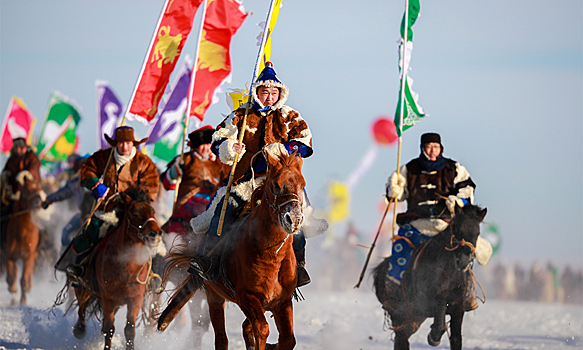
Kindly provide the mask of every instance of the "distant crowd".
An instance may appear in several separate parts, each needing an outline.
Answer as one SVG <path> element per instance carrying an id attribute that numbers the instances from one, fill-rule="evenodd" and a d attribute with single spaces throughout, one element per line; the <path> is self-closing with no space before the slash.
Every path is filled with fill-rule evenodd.
<path id="1" fill-rule="evenodd" d="M 475 268 L 475 274 L 486 295 L 487 299 L 532 301 L 550 303 L 583 304 L 583 270 L 580 266 L 577 270 L 569 265 L 559 268 L 551 262 L 544 264 L 535 262 L 528 268 L 519 263 L 512 264 L 499 260 L 492 260 L 488 265 Z M 480 293 L 479 286 L 476 291 Z"/>

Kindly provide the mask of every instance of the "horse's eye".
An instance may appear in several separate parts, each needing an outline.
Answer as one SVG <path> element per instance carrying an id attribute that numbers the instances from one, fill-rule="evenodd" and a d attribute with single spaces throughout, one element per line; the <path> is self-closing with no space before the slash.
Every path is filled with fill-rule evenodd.
<path id="1" fill-rule="evenodd" d="M 280 185 L 278 183 L 274 183 L 274 188 L 276 192 L 279 192 L 281 189 Z"/>

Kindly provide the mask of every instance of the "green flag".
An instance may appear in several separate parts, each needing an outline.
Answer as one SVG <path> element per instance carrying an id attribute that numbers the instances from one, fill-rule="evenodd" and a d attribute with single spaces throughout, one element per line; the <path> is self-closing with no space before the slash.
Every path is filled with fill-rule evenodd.
<path id="1" fill-rule="evenodd" d="M 418 103 L 418 94 L 414 92 L 411 88 L 413 84 L 413 80 L 408 76 L 409 66 L 413 46 L 412 39 L 413 37 L 412 26 L 415 22 L 419 14 L 420 8 L 419 0 L 407 0 L 408 7 L 401 24 L 401 41 L 399 49 L 399 68 L 401 73 L 399 97 L 394 121 L 398 137 L 402 136 L 402 131 L 406 130 L 420 121 L 426 114 Z M 402 126 L 401 123 L 401 105 L 403 100 L 405 102 L 402 119 Z M 403 77 L 406 77 L 406 79 L 403 84 Z"/>
<path id="2" fill-rule="evenodd" d="M 58 162 L 67 160 L 67 157 L 75 152 L 78 147 L 78 142 L 76 134 L 76 130 L 81 118 L 77 108 L 72 103 L 68 101 L 68 98 L 54 91 L 50 97 L 47 109 L 47 115 L 37 145 L 37 153 L 42 162 Z"/>
<path id="3" fill-rule="evenodd" d="M 179 148 L 184 129 L 184 123 L 183 121 L 173 129 L 172 132 L 168 133 L 155 143 L 152 151 L 152 155 L 164 161 L 169 162 L 175 157 L 179 154 Z"/>

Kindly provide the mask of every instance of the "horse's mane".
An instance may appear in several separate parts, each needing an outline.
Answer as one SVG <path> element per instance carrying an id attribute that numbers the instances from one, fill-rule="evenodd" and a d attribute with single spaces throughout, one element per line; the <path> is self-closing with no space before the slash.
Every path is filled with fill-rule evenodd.
<path id="1" fill-rule="evenodd" d="M 151 201 L 148 192 L 144 189 L 140 187 L 132 187 L 123 192 L 123 193 L 130 197 L 133 201 L 141 203 L 150 203 Z M 121 221 L 125 215 L 125 212 L 127 207 L 121 200 L 117 200 L 113 209 L 116 213 L 116 217 Z"/>
<path id="2" fill-rule="evenodd" d="M 254 210 L 258 205 L 258 201 L 263 197 L 264 193 L 265 185 L 271 183 L 274 172 L 270 169 L 274 169 L 268 166 L 266 177 L 265 181 L 256 188 L 252 194 L 251 201 L 251 210 Z M 285 168 L 289 168 L 293 166 L 296 162 L 301 161 L 300 157 L 295 155 L 286 153 L 281 153 L 277 158 L 271 157 L 277 160 L 281 167 Z"/>
<path id="3" fill-rule="evenodd" d="M 478 220 L 482 218 L 482 214 L 483 208 L 480 208 L 482 207 L 476 205 L 468 204 L 463 207 L 463 213 L 468 216 L 474 219 Z"/>

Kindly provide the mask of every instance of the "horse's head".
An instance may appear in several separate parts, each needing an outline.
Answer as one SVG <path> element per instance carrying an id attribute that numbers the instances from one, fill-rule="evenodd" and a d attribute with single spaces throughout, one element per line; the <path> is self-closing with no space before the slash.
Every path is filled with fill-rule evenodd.
<path id="1" fill-rule="evenodd" d="M 120 193 L 121 202 L 125 205 L 125 214 L 128 224 L 128 233 L 135 236 L 150 248 L 156 247 L 160 244 L 162 236 L 162 231 L 155 218 L 155 212 L 153 208 L 150 204 L 150 199 L 147 193 L 141 189 L 137 188 L 133 188 Z"/>
<path id="2" fill-rule="evenodd" d="M 43 200 L 44 193 L 39 182 L 35 180 L 34 176 L 27 170 L 23 170 L 17 174 L 16 179 L 18 186 L 18 190 L 20 193 L 20 199 L 19 199 L 23 206 L 23 208 L 30 209 L 39 208 Z"/>
<path id="3" fill-rule="evenodd" d="M 272 209 L 271 214 L 274 219 L 278 221 L 284 230 L 288 233 L 297 233 L 302 225 L 304 220 L 303 207 L 304 196 L 302 191 L 305 187 L 305 181 L 302 175 L 301 170 L 303 162 L 300 156 L 289 155 L 285 151 L 277 158 L 272 157 L 265 151 L 265 156 L 268 167 L 267 177 L 264 183 L 263 188 L 264 188 L 262 201 L 264 200 Z"/>
<path id="4" fill-rule="evenodd" d="M 456 267 L 463 270 L 467 269 L 473 258 L 478 237 L 480 233 L 480 225 L 487 213 L 487 208 L 482 209 L 478 206 L 470 205 L 466 205 L 463 207 L 456 206 L 455 215 L 450 224 L 452 234 L 451 239 L 451 247 L 447 249 L 454 251 Z"/>

